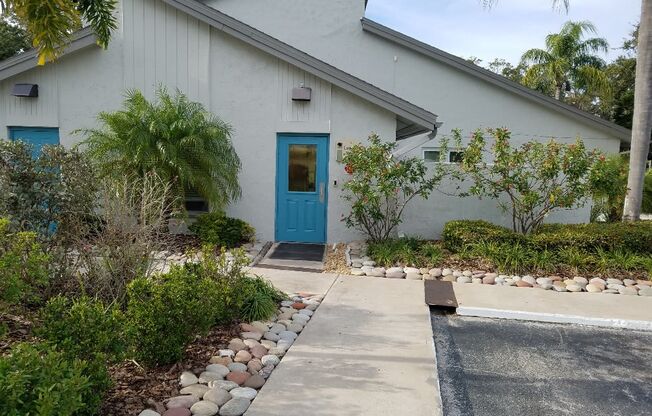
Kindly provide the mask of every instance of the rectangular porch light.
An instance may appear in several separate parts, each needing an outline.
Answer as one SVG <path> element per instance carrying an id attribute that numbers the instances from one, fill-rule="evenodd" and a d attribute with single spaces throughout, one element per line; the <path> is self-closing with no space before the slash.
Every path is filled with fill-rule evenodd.
<path id="1" fill-rule="evenodd" d="M 17 83 L 12 87 L 11 95 L 18 97 L 26 97 L 33 98 L 38 97 L 38 84 Z"/>
<path id="2" fill-rule="evenodd" d="M 295 101 L 310 101 L 311 99 L 311 88 L 307 87 L 299 87 L 297 88 L 293 88 L 292 93 L 292 100 Z"/>

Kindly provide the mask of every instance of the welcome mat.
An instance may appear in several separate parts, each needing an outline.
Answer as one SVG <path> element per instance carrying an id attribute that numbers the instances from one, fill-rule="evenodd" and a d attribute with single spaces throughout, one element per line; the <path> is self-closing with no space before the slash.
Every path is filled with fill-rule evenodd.
<path id="1" fill-rule="evenodd" d="M 291 243 L 279 243 L 269 257 L 270 259 L 279 260 L 290 260 L 309 261 L 322 262 L 324 257 L 325 249 L 325 244 L 313 244 Z"/>

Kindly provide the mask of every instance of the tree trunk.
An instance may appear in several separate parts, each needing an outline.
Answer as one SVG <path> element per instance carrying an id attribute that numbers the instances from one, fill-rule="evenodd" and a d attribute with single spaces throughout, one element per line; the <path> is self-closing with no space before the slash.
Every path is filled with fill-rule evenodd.
<path id="1" fill-rule="evenodd" d="M 652 128 L 652 0 L 643 0 L 638 41 L 638 50 L 635 85 L 634 111 L 630 155 L 628 182 L 623 212 L 623 221 L 635 221 L 640 219 L 645 170 Z"/>
<path id="2" fill-rule="evenodd" d="M 555 99 L 557 100 L 561 100 L 562 98 L 562 93 L 563 83 L 562 86 L 556 86 L 555 91 Z"/>

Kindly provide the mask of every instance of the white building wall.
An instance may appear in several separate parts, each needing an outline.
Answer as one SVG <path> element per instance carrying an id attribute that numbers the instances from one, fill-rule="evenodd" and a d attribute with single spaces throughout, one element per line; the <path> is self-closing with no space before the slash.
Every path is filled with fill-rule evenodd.
<path id="1" fill-rule="evenodd" d="M 59 127 L 62 145 L 71 146 L 83 139 L 72 130 L 97 127 L 96 116 L 99 112 L 119 109 L 126 89 L 137 88 L 152 99 L 157 84 L 162 84 L 172 90 L 178 88 L 193 100 L 201 102 L 215 114 L 233 126 L 233 143 L 243 163 L 240 181 L 243 192 L 242 198 L 228 208 L 229 214 L 250 222 L 257 230 L 258 239 L 274 240 L 276 157 L 276 137 L 278 133 L 324 133 L 330 135 L 327 237 L 330 242 L 348 240 L 359 237 L 345 227 L 340 218 L 346 208 L 339 194 L 345 174 L 341 165 L 336 162 L 336 143 L 366 138 L 373 129 L 389 140 L 394 139 L 396 124 L 395 115 L 206 25 L 157 0 L 123 0 L 119 18 L 121 24 L 107 51 L 91 47 L 63 57 L 57 61 L 0 82 L 0 134 L 5 135 L 9 125 Z M 39 83 L 40 98 L 32 99 L 10 97 L 9 92 L 15 82 Z M 290 90 L 302 84 L 313 89 L 311 103 L 296 103 L 291 101 Z"/>

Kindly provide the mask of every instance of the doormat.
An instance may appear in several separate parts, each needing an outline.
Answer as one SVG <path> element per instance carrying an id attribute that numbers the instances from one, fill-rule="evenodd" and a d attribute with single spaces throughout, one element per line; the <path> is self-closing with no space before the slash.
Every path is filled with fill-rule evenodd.
<path id="1" fill-rule="evenodd" d="M 436 306 L 448 308 L 457 308 L 458 306 L 457 300 L 454 293 L 452 284 L 450 282 L 446 282 L 433 280 L 424 280 L 425 290 L 425 303 L 430 306 Z"/>
<path id="2" fill-rule="evenodd" d="M 274 250 L 269 257 L 270 259 L 283 260 L 292 260 L 311 261 L 322 262 L 324 257 L 325 245 L 321 244 L 282 243 L 281 243 L 274 249 Z"/>

